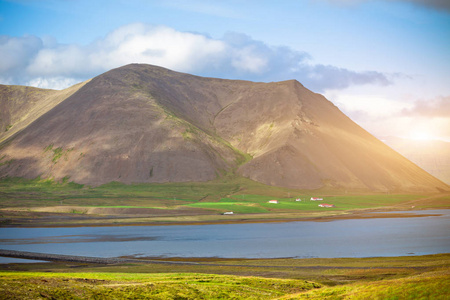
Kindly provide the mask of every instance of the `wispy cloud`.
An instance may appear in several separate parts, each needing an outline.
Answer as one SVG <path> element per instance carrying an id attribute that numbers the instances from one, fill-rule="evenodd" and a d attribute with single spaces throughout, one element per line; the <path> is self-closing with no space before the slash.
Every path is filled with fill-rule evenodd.
<path id="1" fill-rule="evenodd" d="M 321 92 L 328 89 L 342 89 L 350 86 L 367 84 L 388 85 L 393 82 L 388 75 L 375 71 L 358 72 L 330 65 L 313 64 L 308 53 L 281 46 L 271 46 L 243 34 L 235 33 L 228 33 L 221 39 L 214 39 L 198 33 L 182 32 L 169 27 L 135 23 L 118 28 L 102 38 L 86 46 L 74 44 L 61 44 L 51 39 L 42 39 L 34 36 L 14 37 L 4 36 L 0 37 L 0 79 L 3 84 L 27 84 L 50 88 L 60 88 L 65 85 L 87 79 L 113 68 L 132 63 L 148 63 L 183 72 L 193 73 L 197 75 L 260 81 L 272 81 L 296 79 L 314 91 Z"/>
<path id="2" fill-rule="evenodd" d="M 412 99 L 396 100 L 378 96 L 364 94 L 358 95 L 354 95 L 342 93 L 329 92 L 324 95 L 334 100 L 334 102 L 346 115 L 376 136 L 385 136 L 390 135 L 394 136 L 413 137 L 421 134 L 450 141 L 450 96 L 424 100 L 416 100 Z"/>
<path id="3" fill-rule="evenodd" d="M 412 108 L 402 110 L 401 114 L 405 116 L 414 116 L 431 117 L 435 117 L 448 118 L 450 121 L 450 96 L 445 97 L 440 97 L 436 99 L 430 100 L 420 100 L 415 102 Z"/>

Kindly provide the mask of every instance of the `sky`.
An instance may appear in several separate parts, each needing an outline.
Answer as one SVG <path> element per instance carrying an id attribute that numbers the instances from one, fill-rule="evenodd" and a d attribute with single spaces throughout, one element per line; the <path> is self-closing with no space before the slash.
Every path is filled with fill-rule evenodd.
<path id="1" fill-rule="evenodd" d="M 450 1 L 446 0 L 194 0 L 11 0 L 0 0 L 0 84 L 17 85 L 29 85 L 44 88 L 62 89 L 117 67 L 131 63 L 147 63 L 201 76 L 268 82 L 295 79 L 311 90 L 322 94 L 362 127 L 377 137 L 394 136 L 425 140 L 430 139 L 450 140 Z"/>

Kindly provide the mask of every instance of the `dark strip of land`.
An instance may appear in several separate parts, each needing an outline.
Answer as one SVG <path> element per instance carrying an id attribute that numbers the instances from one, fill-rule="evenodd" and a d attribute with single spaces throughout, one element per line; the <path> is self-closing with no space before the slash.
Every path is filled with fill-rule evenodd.
<path id="1" fill-rule="evenodd" d="M 78 256 L 71 255 L 53 254 L 32 252 L 0 249 L 0 256 L 27 259 L 48 261 L 52 261 L 85 263 L 100 264 L 111 264 L 134 263 L 156 263 L 163 264 L 161 263 L 170 264 L 197 264 L 193 262 L 156 261 L 135 259 L 129 258 L 104 258 L 100 257 Z"/>
<path id="2" fill-rule="evenodd" d="M 157 226 L 180 225 L 201 225 L 224 224 L 251 223 L 268 223 L 305 221 L 326 222 L 337 220 L 354 219 L 395 218 L 402 218 L 423 217 L 438 216 L 441 214 L 417 214 L 413 212 L 395 212 L 388 210 L 371 210 L 340 212 L 331 213 L 327 215 L 308 214 L 284 213 L 262 214 L 238 214 L 231 216 L 216 215 L 182 216 L 181 221 L 179 216 L 163 216 L 164 218 L 142 215 L 116 215 L 112 216 L 100 215 L 82 215 L 63 213 L 17 211 L 6 209 L 1 210 L 0 227 L 42 228 L 63 227 L 98 227 L 121 226 Z"/>
<path id="3" fill-rule="evenodd" d="M 211 263 L 174 260 L 166 259 L 168 260 L 154 259 L 139 259 L 122 257 L 116 258 L 109 258 L 95 257 L 53 254 L 32 252 L 0 249 L 0 256 L 17 258 L 57 262 L 68 262 L 79 263 L 100 264 L 105 265 L 130 263 L 149 264 L 161 264 L 184 265 L 224 266 L 231 267 L 249 267 L 249 265 Z M 302 269 L 372 269 L 372 267 L 330 266 L 289 266 L 289 268 Z M 375 267 L 378 269 L 422 269 L 425 267 Z M 251 265 L 251 267 L 274 268 L 285 267 L 287 266 L 267 265 Z"/>

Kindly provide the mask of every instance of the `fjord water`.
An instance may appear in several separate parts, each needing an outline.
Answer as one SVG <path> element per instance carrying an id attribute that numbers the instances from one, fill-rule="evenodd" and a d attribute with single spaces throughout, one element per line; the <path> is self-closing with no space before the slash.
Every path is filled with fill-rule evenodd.
<path id="1" fill-rule="evenodd" d="M 267 258 L 293 257 L 297 258 L 318 257 L 366 257 L 420 255 L 450 252 L 450 210 L 437 210 L 433 211 L 414 212 L 418 214 L 436 214 L 436 216 L 401 218 L 355 219 L 324 222 L 300 222 L 179 226 L 137 226 L 103 227 L 53 228 L 0 228 L 0 248 L 5 249 L 57 254 L 102 257 L 115 257 L 129 255 L 154 257 L 158 256 L 179 257 Z"/>

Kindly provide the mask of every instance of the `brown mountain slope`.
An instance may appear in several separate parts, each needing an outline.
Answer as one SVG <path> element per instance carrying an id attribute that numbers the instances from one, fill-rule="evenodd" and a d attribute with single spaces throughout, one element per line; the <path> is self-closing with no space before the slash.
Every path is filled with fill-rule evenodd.
<path id="1" fill-rule="evenodd" d="M 32 178 L 40 176 L 60 179 L 67 176 L 77 182 L 96 185 L 112 181 L 130 182 L 163 182 L 200 181 L 211 180 L 222 172 L 231 170 L 243 156 L 226 143 L 205 133 L 186 121 L 178 118 L 155 101 L 154 97 L 138 86 L 139 82 L 131 81 L 121 68 L 107 73 L 93 79 L 82 88 L 30 125 L 2 150 L 0 155 L 6 155 L 3 168 L 0 172 L 5 175 Z"/>
<path id="2" fill-rule="evenodd" d="M 441 188 L 445 186 L 434 178 L 387 147 L 344 115 L 330 102 L 320 95 L 311 92 L 295 81 L 269 84 L 269 91 L 259 91 L 252 95 L 247 95 L 242 103 L 227 107 L 216 119 L 219 134 L 240 150 L 253 155 L 253 160 L 240 167 L 239 171 L 252 179 L 269 184 L 300 188 L 318 188 L 327 185 L 352 189 L 391 190 L 421 190 L 434 185 Z M 253 121 L 246 126 L 227 126 L 229 120 L 238 115 L 244 115 Z M 244 138 L 247 133 L 253 138 Z"/>
<path id="3" fill-rule="evenodd" d="M 83 82 L 61 91 L 41 89 L 32 87 L 20 86 L 12 86 L 0 85 L 0 143 L 24 128 L 65 99 L 71 95 L 84 85 L 87 82 Z"/>
<path id="4" fill-rule="evenodd" d="M 312 189 L 328 186 L 340 188 L 391 191 L 448 189 L 446 185 L 422 170 L 383 144 L 354 123 L 322 96 L 311 92 L 295 81 L 261 83 L 205 78 L 175 72 L 155 66 L 133 64 L 109 71 L 93 79 L 66 99 L 31 124 L 0 150 L 0 175 L 5 176 L 19 176 L 31 178 L 39 175 L 59 179 L 68 176 L 74 181 L 96 185 L 112 181 L 131 182 L 170 182 L 211 180 L 226 172 L 233 172 L 264 183 L 281 186 Z M 251 161 L 244 153 L 252 155 Z"/>

